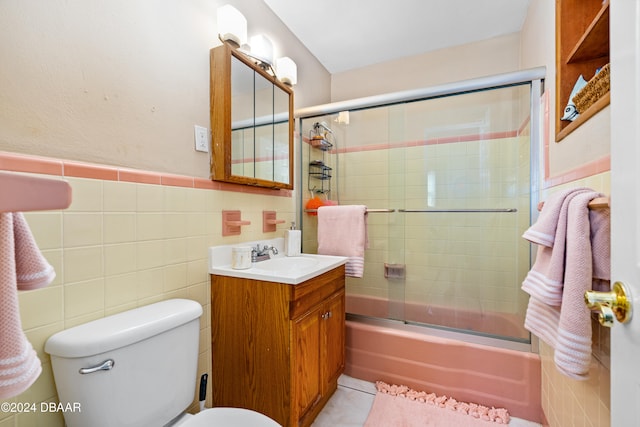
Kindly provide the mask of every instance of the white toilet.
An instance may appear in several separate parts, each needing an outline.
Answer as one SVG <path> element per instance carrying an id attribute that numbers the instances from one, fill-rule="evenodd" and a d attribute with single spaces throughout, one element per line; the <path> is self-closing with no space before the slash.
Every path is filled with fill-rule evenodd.
<path id="1" fill-rule="evenodd" d="M 50 354 L 58 394 L 67 427 L 150 427 L 173 426 L 188 427 L 239 426 L 276 427 L 280 425 L 268 417 L 252 410 L 237 408 L 214 408 L 205 410 L 194 416 L 183 412 L 191 405 L 196 391 L 199 336 L 199 319 L 202 313 L 202 306 L 193 300 L 173 299 L 149 305 L 107 317 L 59 332 L 48 339 L 44 350 Z"/>

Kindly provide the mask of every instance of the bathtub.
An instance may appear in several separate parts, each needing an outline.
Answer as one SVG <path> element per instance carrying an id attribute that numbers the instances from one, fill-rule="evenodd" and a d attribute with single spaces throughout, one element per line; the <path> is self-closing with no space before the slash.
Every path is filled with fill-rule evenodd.
<path id="1" fill-rule="evenodd" d="M 403 384 L 415 389 L 453 397 L 460 401 L 473 402 L 487 406 L 506 407 L 512 416 L 543 423 L 543 413 L 541 405 L 541 365 L 539 356 L 534 353 L 450 338 L 453 334 L 436 330 L 430 333 L 428 328 L 379 319 L 348 316 L 346 324 L 346 352 L 345 375 L 372 382 L 379 380 L 393 384 Z M 347 295 L 347 308 L 355 302 Z M 470 336 L 470 340 L 481 341 L 485 338 Z"/>
<path id="2" fill-rule="evenodd" d="M 514 314 L 491 312 L 483 312 L 461 309 L 451 310 L 446 307 L 407 302 L 398 307 L 402 314 L 401 318 L 414 322 L 470 331 L 486 334 L 507 337 L 522 341 L 529 339 L 529 332 L 524 329 L 523 325 L 524 321 L 521 317 Z M 376 318 L 387 318 L 389 313 L 394 311 L 394 305 L 386 299 L 360 295 L 346 295 L 346 313 L 354 313 Z"/>

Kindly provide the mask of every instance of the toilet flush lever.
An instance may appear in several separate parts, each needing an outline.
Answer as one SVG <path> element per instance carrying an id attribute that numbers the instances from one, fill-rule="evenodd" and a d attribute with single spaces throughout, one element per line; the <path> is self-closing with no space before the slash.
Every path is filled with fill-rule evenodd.
<path id="1" fill-rule="evenodd" d="M 81 368 L 79 371 L 80 374 L 88 374 L 104 370 L 110 370 L 114 367 L 115 363 L 113 359 L 108 359 L 100 364 L 92 367 L 86 368 Z"/>

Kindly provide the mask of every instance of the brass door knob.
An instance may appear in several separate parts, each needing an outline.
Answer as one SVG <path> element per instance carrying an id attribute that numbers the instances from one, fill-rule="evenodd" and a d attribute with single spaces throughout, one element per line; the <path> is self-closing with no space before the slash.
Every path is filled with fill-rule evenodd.
<path id="1" fill-rule="evenodd" d="M 614 316 L 621 323 L 626 323 L 631 319 L 632 311 L 630 300 L 627 296 L 629 294 L 625 286 L 622 282 L 615 282 L 610 292 L 587 291 L 584 296 L 587 307 L 593 311 L 598 312 L 599 321 L 603 326 L 612 327 L 614 322 Z"/>

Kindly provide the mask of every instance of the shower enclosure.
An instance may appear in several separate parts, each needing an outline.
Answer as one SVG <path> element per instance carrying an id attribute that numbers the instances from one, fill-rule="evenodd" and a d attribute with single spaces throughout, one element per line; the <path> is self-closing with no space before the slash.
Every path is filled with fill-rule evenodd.
<path id="1" fill-rule="evenodd" d="M 369 246 L 365 254 L 364 277 L 347 279 L 347 311 L 350 315 L 392 320 L 528 344 L 531 336 L 523 327 L 528 298 L 519 288 L 531 264 L 531 247 L 521 236 L 536 216 L 540 136 L 540 98 L 545 69 L 533 69 L 418 90 L 318 106 L 297 111 L 297 128 L 301 133 L 300 219 L 303 232 L 303 251 L 314 253 L 317 247 L 317 203 L 367 205 Z M 319 135 L 327 144 L 317 144 L 312 140 Z"/>

